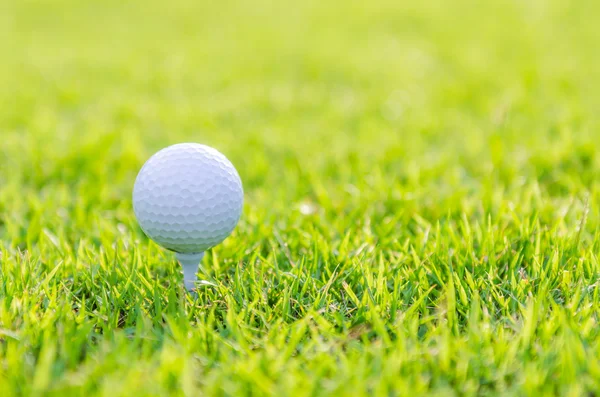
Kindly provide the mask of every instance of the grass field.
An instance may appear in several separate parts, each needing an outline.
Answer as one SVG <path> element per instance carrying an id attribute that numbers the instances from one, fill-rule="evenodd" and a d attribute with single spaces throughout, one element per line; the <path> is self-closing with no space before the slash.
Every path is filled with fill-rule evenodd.
<path id="1" fill-rule="evenodd" d="M 592 1 L 387 1 L 220 2 L 144 1 L 9 1 L 0 6 L 0 338 L 0 395 L 8 396 L 317 395 L 600 395 L 600 235 L 599 228 L 600 182 L 600 52 L 599 3 Z M 138 227 L 132 211 L 131 192 L 135 176 L 146 159 L 161 147 L 189 140 L 217 147 L 237 166 L 245 186 L 244 216 L 233 235 L 204 258 L 205 282 L 196 299 L 184 294 L 176 258 L 149 241 Z"/>

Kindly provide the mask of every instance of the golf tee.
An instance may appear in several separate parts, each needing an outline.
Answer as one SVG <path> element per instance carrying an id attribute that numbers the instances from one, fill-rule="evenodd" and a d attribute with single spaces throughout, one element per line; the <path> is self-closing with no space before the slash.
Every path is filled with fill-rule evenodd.
<path id="1" fill-rule="evenodd" d="M 188 254 L 180 253 L 176 253 L 176 256 L 183 269 L 183 275 L 184 283 L 186 290 L 191 291 L 194 289 L 197 278 L 196 274 L 198 270 L 200 262 L 201 262 L 204 256 L 204 252 L 200 253 L 194 253 Z"/>

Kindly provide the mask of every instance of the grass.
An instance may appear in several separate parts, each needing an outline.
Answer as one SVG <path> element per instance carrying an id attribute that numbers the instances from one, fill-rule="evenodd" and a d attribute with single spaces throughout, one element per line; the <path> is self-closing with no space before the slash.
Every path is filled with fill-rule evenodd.
<path id="1" fill-rule="evenodd" d="M 0 175 L 0 389 L 2 396 L 249 395 L 600 395 L 599 189 L 600 71 L 598 4 L 592 1 L 454 2 L 264 2 L 52 1 L 8 1 L 0 17 Z M 130 196 L 135 175 L 145 160 L 159 148 L 181 141 L 199 141 L 223 151 L 238 168 L 246 189 L 244 217 L 233 235 L 204 258 L 206 283 L 195 300 L 183 292 L 175 257 L 149 241 L 135 223 Z"/>

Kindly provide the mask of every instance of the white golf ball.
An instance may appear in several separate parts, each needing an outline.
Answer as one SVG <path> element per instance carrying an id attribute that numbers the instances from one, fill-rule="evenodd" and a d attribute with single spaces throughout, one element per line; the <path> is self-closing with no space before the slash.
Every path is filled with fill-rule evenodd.
<path id="1" fill-rule="evenodd" d="M 137 177 L 133 191 L 133 204 L 135 214 L 142 229 L 150 238 L 163 247 L 181 254 L 199 254 L 218 244 L 230 235 L 238 222 L 242 212 L 243 202 L 243 190 L 240 178 L 235 168 L 225 156 L 213 148 L 201 144 L 185 143 L 171 146 L 158 152 L 145 163 Z"/>

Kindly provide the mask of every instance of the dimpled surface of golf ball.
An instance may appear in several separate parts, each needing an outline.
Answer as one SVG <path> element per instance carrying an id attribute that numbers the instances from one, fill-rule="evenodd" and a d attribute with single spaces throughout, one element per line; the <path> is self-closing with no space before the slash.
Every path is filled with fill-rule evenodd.
<path id="1" fill-rule="evenodd" d="M 227 158 L 215 149 L 201 144 L 185 143 L 171 146 L 159 151 L 145 163 L 138 175 L 134 186 L 133 197 L 134 212 L 143 231 L 154 241 L 165 248 L 180 253 L 200 253 L 218 244 L 231 234 L 241 216 L 243 204 L 243 190 L 240 178 L 235 168 Z"/>

